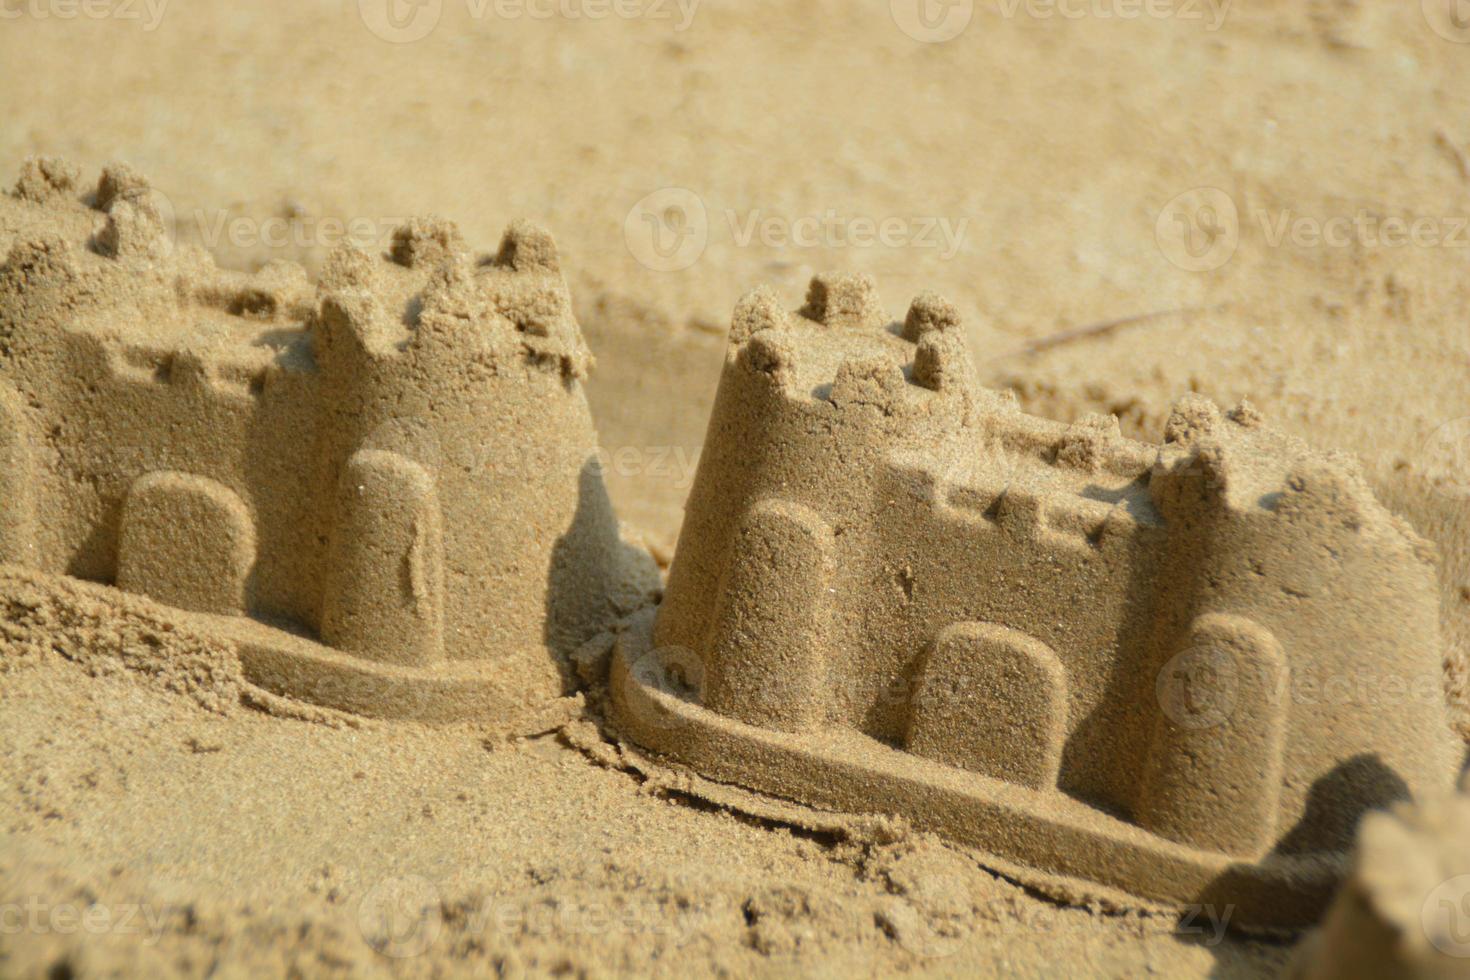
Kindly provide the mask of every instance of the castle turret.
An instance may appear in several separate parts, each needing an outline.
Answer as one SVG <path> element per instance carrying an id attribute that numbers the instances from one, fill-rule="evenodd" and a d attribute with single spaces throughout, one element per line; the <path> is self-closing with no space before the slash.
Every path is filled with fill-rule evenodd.
<path id="1" fill-rule="evenodd" d="M 821 681 L 834 666 L 823 621 L 833 585 L 834 537 L 842 536 L 844 553 L 861 550 L 870 530 L 865 520 L 887 452 L 897 444 L 921 451 L 966 424 L 975 387 L 952 307 L 930 296 L 916 302 L 903 327 L 891 323 L 878 302 L 873 282 L 865 277 L 817 277 L 798 313 L 786 313 L 765 288 L 747 295 L 736 308 L 725 368 L 658 624 L 658 643 L 730 651 L 710 665 L 708 695 L 714 708 L 782 727 L 815 724 L 849 708 L 831 703 Z M 804 707 L 778 721 L 756 702 L 775 697 Z M 753 643 L 750 616 L 770 625 L 769 644 Z M 747 547 L 769 552 L 768 561 L 743 555 Z M 779 680 L 769 672 L 780 664 L 792 673 Z M 827 476 L 819 486 L 807 477 L 817 471 Z M 702 597 L 722 596 L 718 607 Z M 777 539 L 790 545 L 776 552 Z"/>
<path id="2" fill-rule="evenodd" d="M 501 646 L 545 643 L 567 654 L 602 626 L 621 571 L 614 567 L 620 550 L 616 521 L 596 470 L 596 437 L 579 383 L 591 361 L 572 313 L 550 236 L 525 222 L 511 226 L 493 257 L 477 262 L 466 252 L 457 229 L 438 219 L 419 219 L 394 232 L 390 262 L 375 266 L 347 249 L 329 259 L 315 348 L 333 421 L 324 458 L 343 461 L 366 448 L 399 456 L 385 474 L 413 463 L 429 478 L 445 534 L 441 558 L 451 585 L 443 595 L 443 655 L 452 659 L 478 658 Z M 362 545 L 363 529 L 432 506 L 396 476 L 373 492 L 385 495 L 389 482 L 411 497 L 365 503 L 353 463 L 338 476 L 338 527 L 353 526 L 333 563 L 347 568 Z M 367 579 L 343 572 L 336 576 L 327 599 L 333 633 L 350 619 L 339 611 L 358 602 L 370 608 L 381 600 L 372 594 L 350 599 L 340 593 L 362 588 Z M 394 629 L 372 629 L 384 651 L 363 654 L 393 659 L 404 655 Z M 403 516 L 404 530 L 389 535 L 403 543 L 414 539 Z M 358 506 L 375 506 L 372 518 L 350 512 Z M 498 600 L 486 604 L 480 595 L 491 587 Z M 454 581 L 479 583 L 476 589 L 452 588 Z M 591 558 L 582 568 L 572 556 Z"/>
<path id="3" fill-rule="evenodd" d="M 1294 851 L 1343 850 L 1351 845 L 1353 817 L 1315 812 L 1313 798 L 1327 789 L 1360 812 L 1447 786 L 1454 768 L 1440 664 L 1433 568 L 1425 542 L 1380 506 L 1348 458 L 1323 456 L 1267 426 L 1247 404 L 1227 413 L 1194 396 L 1174 408 L 1149 489 L 1170 530 L 1156 645 L 1158 713 L 1136 810 L 1140 823 L 1171 839 L 1258 856 L 1286 837 Z"/>

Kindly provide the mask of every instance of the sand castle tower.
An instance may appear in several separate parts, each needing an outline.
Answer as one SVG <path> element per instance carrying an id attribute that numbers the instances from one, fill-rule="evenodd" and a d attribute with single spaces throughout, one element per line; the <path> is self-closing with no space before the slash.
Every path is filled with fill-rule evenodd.
<path id="1" fill-rule="evenodd" d="M 509 715 L 561 693 L 561 657 L 645 600 L 657 581 L 648 558 L 623 545 L 595 463 L 596 439 L 580 383 L 590 363 L 547 233 L 514 223 L 494 255 L 475 259 L 447 221 L 417 220 L 396 231 L 387 257 L 339 248 L 314 287 L 300 268 L 279 262 L 250 275 L 219 270 L 202 250 L 174 247 L 147 182 L 122 166 L 105 170 L 95 192 L 83 199 L 65 165 L 35 161 L 5 206 L 20 211 L 26 229 L 0 267 L 0 526 L 0 560 L 107 584 L 173 605 L 188 624 L 231 639 L 252 679 L 274 689 L 349 710 L 433 719 Z"/>
<path id="2" fill-rule="evenodd" d="M 1021 414 L 1011 399 L 975 385 L 955 309 L 933 295 L 916 299 L 902 323 L 889 323 L 865 278 L 818 278 L 795 316 L 761 290 L 740 303 L 706 443 L 663 603 L 648 631 L 626 638 L 614 667 L 619 720 L 633 738 L 716 779 L 825 808 L 897 813 L 1042 874 L 1084 879 L 1157 902 L 1235 904 L 1243 922 L 1290 924 L 1312 920 L 1344 870 L 1356 820 L 1367 810 L 1451 785 L 1459 758 L 1446 718 L 1431 549 L 1375 501 L 1348 459 L 1321 456 L 1266 425 L 1247 405 L 1225 413 L 1199 398 L 1181 401 L 1159 447 L 1123 439 L 1114 419 L 1090 418 L 1069 426 Z"/>

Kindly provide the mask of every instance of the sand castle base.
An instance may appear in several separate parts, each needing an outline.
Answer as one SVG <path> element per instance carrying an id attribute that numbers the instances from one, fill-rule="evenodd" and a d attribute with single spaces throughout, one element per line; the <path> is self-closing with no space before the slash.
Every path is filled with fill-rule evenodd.
<path id="1" fill-rule="evenodd" d="M 559 672 L 545 649 L 525 650 L 491 661 L 467 661 L 425 669 L 393 665 L 368 663 L 315 642 L 254 621 L 220 622 L 228 617 L 189 613 L 184 620 L 201 632 L 214 628 L 217 634 L 234 640 L 245 680 L 270 692 L 338 710 L 381 719 L 442 723 L 471 721 L 510 726 L 546 704 L 546 691 L 560 684 Z"/>
<path id="2" fill-rule="evenodd" d="M 251 618 L 182 610 L 107 585 L 42 573 L 12 565 L 0 565 L 0 570 L 20 573 L 17 582 L 40 581 L 102 607 L 130 608 L 236 652 L 245 681 L 268 692 L 323 707 L 374 718 L 437 723 L 472 721 L 510 730 L 545 706 L 547 690 L 558 690 L 562 682 L 559 670 L 547 649 L 528 649 L 497 659 L 452 661 L 424 668 L 372 662 L 334 650 L 311 639 Z M 0 588 L 9 587 L 10 579 L 0 575 Z"/>
<path id="3" fill-rule="evenodd" d="M 1148 906 L 1232 908 L 1230 922 L 1238 926 L 1290 930 L 1310 925 L 1320 917 L 1346 871 L 1345 859 L 1339 855 L 1269 856 L 1253 864 L 1167 841 L 1055 790 L 1039 791 L 941 764 L 893 748 L 850 729 L 838 727 L 798 735 L 750 725 L 701 707 L 696 682 L 665 651 L 652 648 L 652 615 L 642 615 L 618 641 L 611 666 L 611 691 L 621 733 L 664 759 L 686 765 L 707 777 L 817 808 L 857 814 L 897 814 L 921 830 L 932 831 L 1048 877 L 1095 884 L 1113 894 L 1132 895 Z"/>

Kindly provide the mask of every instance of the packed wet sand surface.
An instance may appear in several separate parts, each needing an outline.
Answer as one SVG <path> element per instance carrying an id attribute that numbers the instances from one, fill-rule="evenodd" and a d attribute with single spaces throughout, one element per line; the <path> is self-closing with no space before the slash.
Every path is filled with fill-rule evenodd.
<path id="1" fill-rule="evenodd" d="M 795 307 L 814 272 L 869 273 L 892 312 L 929 289 L 956 304 L 981 384 L 1015 391 L 1023 410 L 1069 423 L 1091 411 L 1118 415 L 1124 435 L 1158 442 L 1172 403 L 1189 391 L 1254 410 L 1315 450 L 1351 452 L 1380 500 L 1438 548 L 1438 609 L 1447 662 L 1461 660 L 1470 634 L 1469 471 L 1443 445 L 1463 436 L 1470 354 L 1470 44 L 1435 5 L 1325 2 L 1171 6 L 1169 16 L 1042 16 L 1036 5 L 975 4 L 965 27 L 945 41 L 896 4 L 642 5 L 637 16 L 543 18 L 446 2 L 435 20 L 395 28 L 366 3 L 120 5 L 68 18 L 58 4 L 16 4 L 0 29 L 5 82 L 0 171 L 15 175 L 30 154 L 65 155 L 91 180 L 105 162 L 125 159 L 164 193 L 175 242 L 205 247 L 223 267 L 249 271 L 288 258 L 318 276 L 347 228 L 373 253 L 412 215 L 443 214 L 478 248 L 490 250 L 513 219 L 530 218 L 554 234 L 575 314 L 596 362 L 585 383 L 613 508 L 664 567 L 671 561 L 738 297 L 764 282 Z M 0 971 L 8 975 L 603 975 L 620 973 L 1271 976 L 1290 960 L 1297 937 L 1226 934 L 1230 909 L 1200 908 L 1182 917 L 1029 883 L 1006 863 L 890 819 L 825 816 L 711 786 L 647 759 L 609 727 L 598 682 L 509 737 L 495 719 L 441 726 L 355 717 L 259 690 L 226 646 L 155 619 L 156 608 L 113 603 L 7 569 L 0 683 L 0 861 L 5 909 Z M 4 251 L 27 235 L 19 217 L 0 228 Z M 667 224 L 670 203 L 704 222 Z"/>

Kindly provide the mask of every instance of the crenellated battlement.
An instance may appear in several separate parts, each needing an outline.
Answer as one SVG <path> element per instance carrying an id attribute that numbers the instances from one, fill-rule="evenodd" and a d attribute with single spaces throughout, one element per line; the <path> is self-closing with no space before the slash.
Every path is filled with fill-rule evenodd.
<path id="1" fill-rule="evenodd" d="M 18 228 L 0 271 L 0 562 L 117 585 L 189 611 L 227 618 L 215 627 L 244 637 L 262 677 L 305 698 L 324 677 L 333 679 L 314 699 L 372 713 L 463 714 L 469 702 L 508 697 L 522 708 L 561 690 L 560 660 L 653 588 L 651 562 L 622 545 L 596 466 L 596 438 L 580 383 L 591 364 L 549 234 L 515 221 L 492 253 L 475 255 L 450 221 L 421 217 L 396 230 L 383 256 L 344 246 L 330 255 L 316 283 L 295 263 L 273 262 L 254 272 L 222 270 L 204 250 L 174 244 L 166 204 L 133 169 L 113 164 L 85 194 L 74 169 L 55 160 L 32 160 L 0 209 L 0 226 Z M 291 655 L 259 639 L 263 622 L 282 623 L 321 642 Z M 486 467 L 483 460 L 540 460 L 520 473 Z M 507 658 L 523 663 L 508 680 L 492 665 Z M 401 699 L 416 685 L 433 694 L 418 703 Z M 341 690 L 342 679 L 362 678 L 367 692 Z"/>
<path id="2" fill-rule="evenodd" d="M 202 249 L 175 246 L 161 205 L 145 178 L 123 164 L 105 167 L 92 193 L 79 194 L 76 172 L 58 161 L 30 161 L 11 199 L 56 219 L 13 245 L 0 272 L 0 289 L 67 309 L 63 324 L 46 317 L 28 317 L 16 325 L 18 344 L 41 343 L 40 335 L 56 327 L 107 336 L 107 303 L 100 320 L 86 316 L 95 296 L 122 294 L 150 316 L 150 341 L 158 358 L 186 362 L 195 357 L 235 366 L 254 348 L 287 346 L 291 332 L 311 337 L 313 352 L 332 350 L 331 337 L 321 342 L 316 333 L 335 334 L 344 347 L 379 359 L 432 350 L 447 367 L 461 351 L 465 362 L 483 363 L 486 354 L 556 371 L 570 380 L 584 377 L 592 361 L 572 314 L 554 243 L 549 234 L 524 220 L 511 224 L 495 252 L 478 257 L 470 253 L 454 223 L 436 218 L 417 218 L 394 231 L 389 252 L 376 258 L 346 244 L 329 258 L 320 282 L 313 287 L 300 265 L 274 261 L 253 274 L 219 269 Z M 66 237 L 63 228 L 90 219 L 88 234 L 80 241 Z M 285 359 L 285 368 L 311 368 L 311 359 Z M 177 337 L 178 351 L 165 349 Z"/>
<path id="3" fill-rule="evenodd" d="M 334 343 L 378 360 L 396 356 L 450 356 L 462 349 L 470 360 L 481 361 L 487 353 L 499 360 L 518 358 L 531 366 L 554 369 L 567 379 L 581 379 L 591 367 L 591 356 L 575 322 L 551 237 L 526 221 L 509 226 L 495 254 L 476 259 L 466 251 L 454 225 L 435 219 L 420 219 L 396 230 L 386 266 L 349 247 L 330 257 L 324 277 L 321 318 L 315 325 L 325 334 L 321 345 L 329 351 Z"/>
<path id="4" fill-rule="evenodd" d="M 1162 446 L 1124 438 L 1114 417 L 1090 416 L 1068 424 L 1023 414 L 1008 393 L 986 390 L 976 383 L 958 310 L 934 293 L 916 298 L 901 321 L 891 320 L 878 304 L 874 283 L 865 277 L 819 277 L 813 280 L 803 307 L 788 313 L 768 289 L 757 289 L 739 301 L 733 320 L 726 369 L 753 381 L 751 411 L 770 414 L 773 426 L 788 412 L 820 419 L 827 432 L 860 431 L 867 451 L 893 455 L 945 490 L 936 499 L 990 497 L 983 514 L 1007 513 L 1010 526 L 1043 528 L 1054 511 L 1068 527 L 1093 524 L 1083 537 L 1095 538 L 1108 515 L 1081 495 L 1092 484 L 1108 484 L 1132 501 L 1134 514 L 1145 523 L 1162 523 L 1165 509 L 1212 507 L 1237 513 L 1337 509 L 1355 526 L 1387 521 L 1352 459 L 1312 453 L 1304 444 L 1268 427 L 1247 402 L 1225 413 L 1204 399 L 1188 396 L 1173 409 Z M 1347 516 L 1373 511 L 1373 521 Z"/>
<path id="5" fill-rule="evenodd" d="M 737 306 L 730 335 L 731 358 L 750 372 L 765 377 L 795 402 L 823 401 L 836 406 L 868 406 L 892 417 L 933 410 L 924 395 L 973 396 L 975 387 L 955 308 L 931 294 L 916 299 L 902 323 L 891 323 L 879 304 L 873 282 L 868 277 L 814 277 L 804 305 L 793 313 L 783 310 L 774 294 L 763 288 L 750 292 Z M 822 346 L 810 342 L 817 335 L 828 339 Z"/>

